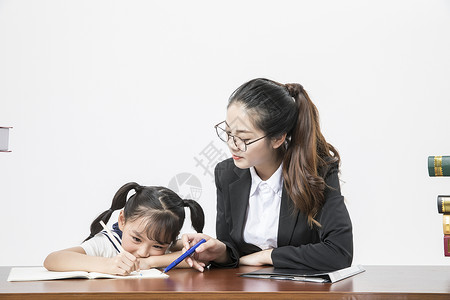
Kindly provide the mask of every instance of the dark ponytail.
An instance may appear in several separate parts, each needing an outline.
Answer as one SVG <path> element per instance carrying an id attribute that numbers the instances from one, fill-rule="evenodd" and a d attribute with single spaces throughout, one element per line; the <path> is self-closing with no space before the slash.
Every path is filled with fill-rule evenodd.
<path id="1" fill-rule="evenodd" d="M 84 241 L 91 239 L 93 237 L 103 229 L 102 224 L 101 226 L 100 221 L 102 221 L 106 224 L 109 220 L 113 212 L 120 209 L 124 208 L 127 200 L 127 196 L 130 190 L 135 189 L 139 189 L 140 185 L 134 182 L 130 182 L 121 187 L 116 193 L 113 198 L 112 203 L 110 208 L 99 215 L 92 223 L 90 227 L 90 234 Z"/>
<path id="2" fill-rule="evenodd" d="M 333 146 L 327 143 L 320 130 L 318 111 L 306 92 L 300 84 L 283 84 L 263 78 L 259 78 L 250 81 L 242 85 L 231 95 L 228 106 L 234 103 L 241 103 L 251 116 L 255 126 L 263 131 L 268 138 L 278 138 L 286 134 L 285 147 L 280 147 L 283 157 L 283 171 L 284 185 L 295 207 L 307 216 L 309 225 L 320 225 L 314 218 L 322 207 L 324 198 L 325 183 L 322 170 L 326 170 L 327 166 L 339 161 L 339 154 Z"/>
<path id="3" fill-rule="evenodd" d="M 290 138 L 290 142 L 283 160 L 284 165 L 283 172 L 286 188 L 289 192 L 291 198 L 299 209 L 307 214 L 309 225 L 315 224 L 319 226 L 321 225 L 314 219 L 322 206 L 324 200 L 325 180 L 318 172 L 324 165 L 339 161 L 339 155 L 332 145 L 328 144 L 320 131 L 320 127 L 318 111 L 316 107 L 310 99 L 307 93 L 300 84 L 285 84 L 290 96 L 294 98 L 298 108 L 298 114 L 296 125 L 293 129 Z"/>
<path id="4" fill-rule="evenodd" d="M 188 207 L 190 209 L 192 226 L 198 233 L 202 233 L 203 231 L 205 219 L 203 210 L 199 204 L 196 201 L 188 199 L 183 199 L 183 205 L 184 207 Z"/>
<path id="5" fill-rule="evenodd" d="M 139 218 L 143 218 L 145 223 L 145 232 L 148 238 L 156 241 L 162 244 L 169 244 L 175 241 L 183 225 L 185 218 L 185 214 L 184 207 L 190 207 L 192 224 L 196 232 L 202 232 L 204 225 L 204 215 L 203 210 L 199 204 L 192 200 L 183 200 L 174 192 L 168 188 L 156 186 L 141 186 L 135 182 L 131 182 L 124 185 L 118 190 L 113 199 L 111 207 L 96 218 L 91 225 L 91 232 L 87 240 L 88 240 L 103 229 L 99 221 L 101 220 L 107 223 L 115 210 L 124 209 L 124 222 L 133 221 Z M 127 199 L 127 195 L 133 189 L 137 192 Z"/>

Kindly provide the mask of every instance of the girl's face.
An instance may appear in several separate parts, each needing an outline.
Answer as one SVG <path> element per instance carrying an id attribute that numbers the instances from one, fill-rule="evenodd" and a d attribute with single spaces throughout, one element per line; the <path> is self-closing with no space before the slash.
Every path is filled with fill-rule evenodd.
<path id="1" fill-rule="evenodd" d="M 267 170 L 271 170 L 275 171 L 279 165 L 280 161 L 277 149 L 284 141 L 284 138 L 280 139 L 274 139 L 264 138 L 247 146 L 247 150 L 244 152 L 239 150 L 235 145 L 231 137 L 227 143 L 236 166 L 242 169 L 253 167 L 257 170 L 258 174 Z M 239 137 L 246 143 L 264 136 L 264 132 L 254 127 L 248 114 L 241 103 L 235 102 L 234 104 L 230 105 L 227 111 L 226 124 L 226 131 L 231 135 Z"/>
<path id="2" fill-rule="evenodd" d="M 119 228 L 122 232 L 122 246 L 124 250 L 132 254 L 138 258 L 144 258 L 152 256 L 163 255 L 166 251 L 170 244 L 161 244 L 156 241 L 149 239 L 145 231 L 145 222 L 142 222 L 142 219 L 138 219 L 131 221 L 126 222 L 122 210 L 119 216 Z"/>

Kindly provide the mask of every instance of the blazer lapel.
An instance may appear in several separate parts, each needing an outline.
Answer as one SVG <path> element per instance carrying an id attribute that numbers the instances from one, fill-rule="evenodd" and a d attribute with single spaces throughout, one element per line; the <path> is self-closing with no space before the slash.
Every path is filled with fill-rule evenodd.
<path id="1" fill-rule="evenodd" d="M 238 179 L 229 185 L 230 204 L 231 208 L 233 225 L 233 232 L 230 234 L 236 238 L 238 237 L 243 241 L 242 235 L 246 212 L 248 203 L 251 184 L 251 177 L 250 173 L 248 169 L 240 169 L 235 167 L 234 171 L 238 177 Z"/>
<path id="2" fill-rule="evenodd" d="M 283 188 L 281 203 L 280 212 L 279 224 L 278 231 L 278 239 L 277 241 L 278 247 L 289 245 L 290 241 L 292 237 L 293 231 L 297 222 L 299 212 L 295 210 L 292 201 L 289 197 L 286 190 Z"/>

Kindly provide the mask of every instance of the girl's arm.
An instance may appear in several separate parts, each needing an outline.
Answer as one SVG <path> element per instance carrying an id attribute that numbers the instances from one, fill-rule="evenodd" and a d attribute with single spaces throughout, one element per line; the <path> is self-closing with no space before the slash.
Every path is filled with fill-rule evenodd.
<path id="1" fill-rule="evenodd" d="M 181 251 L 176 251 L 178 252 L 174 252 L 162 255 L 155 256 L 151 256 L 147 258 L 141 258 L 140 261 L 140 268 L 142 269 L 159 268 L 166 267 L 170 264 L 176 259 L 180 256 L 181 256 L 183 252 Z M 185 262 L 187 261 L 182 261 L 175 267 L 182 268 L 187 268 L 191 267 Z M 205 264 L 200 262 L 199 264 L 204 268 Z"/>
<path id="2" fill-rule="evenodd" d="M 139 260 L 131 254 L 125 251 L 112 258 L 93 256 L 87 255 L 82 247 L 78 246 L 75 247 L 57 251 L 48 255 L 44 262 L 44 267 L 51 271 L 79 271 L 96 272 L 121 275 L 126 275 L 135 270 L 139 270 Z"/>
<path id="3" fill-rule="evenodd" d="M 171 246 L 169 250 L 172 252 L 179 251 L 183 249 L 183 243 L 181 239 L 180 239 L 175 242 L 177 243 L 175 243 Z"/>

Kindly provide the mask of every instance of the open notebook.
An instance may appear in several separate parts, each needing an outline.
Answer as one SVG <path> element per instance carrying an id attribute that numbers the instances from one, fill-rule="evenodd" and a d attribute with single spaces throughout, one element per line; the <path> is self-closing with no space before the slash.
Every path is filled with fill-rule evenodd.
<path id="1" fill-rule="evenodd" d="M 356 265 L 343 269 L 331 272 L 313 271 L 309 271 L 293 269 L 279 269 L 271 267 L 262 269 L 252 272 L 242 274 L 239 276 L 246 277 L 268 279 L 274 279 L 291 280 L 298 281 L 315 282 L 322 283 L 329 282 L 333 283 L 365 271 L 365 269 L 360 265 Z"/>
<path id="2" fill-rule="evenodd" d="M 49 271 L 43 267 L 15 267 L 11 269 L 7 282 L 8 281 L 33 281 L 46 280 L 67 279 L 82 278 L 86 279 L 107 278 L 117 278 L 121 279 L 136 278 L 166 278 L 169 276 L 156 269 L 142 270 L 138 272 L 133 272 L 129 275 L 124 276 L 108 274 L 93 272 L 77 271 L 57 272 L 53 271 Z"/>

